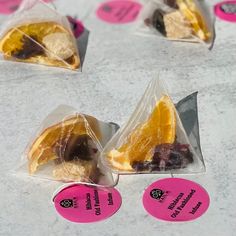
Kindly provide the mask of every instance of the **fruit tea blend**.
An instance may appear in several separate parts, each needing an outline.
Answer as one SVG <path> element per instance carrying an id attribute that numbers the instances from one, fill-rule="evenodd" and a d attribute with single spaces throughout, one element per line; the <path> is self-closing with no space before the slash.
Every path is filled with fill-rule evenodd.
<path id="1" fill-rule="evenodd" d="M 33 0 L 24 0 L 18 10 L 12 15 L 10 17 L 6 23 L 2 25 L 0 36 L 0 50 L 5 60 L 11 60 L 20 62 L 33 63 L 50 66 L 68 68 L 66 69 L 77 70 L 80 66 L 80 60 L 77 45 L 69 23 L 67 17 L 61 15 L 44 2 Z"/>
<path id="2" fill-rule="evenodd" d="M 27 173 L 32 176 L 66 182 L 72 182 L 83 183 L 106 186 L 113 186 L 115 182 L 114 176 L 109 171 L 105 170 L 103 166 L 100 162 L 99 156 L 103 147 L 113 135 L 119 127 L 115 124 L 102 122 L 91 116 L 79 113 L 72 108 L 67 106 L 60 106 L 50 114 L 43 122 L 41 127 L 28 145 L 24 153 L 21 164 L 17 171 L 20 173 Z"/>
<path id="3" fill-rule="evenodd" d="M 140 173 L 196 173 L 205 171 L 205 167 L 201 153 L 199 145 L 199 137 L 196 137 L 196 131 L 193 126 L 188 132 L 189 135 L 194 134 L 194 147 L 191 143 L 177 111 L 163 84 L 158 80 L 153 80 L 149 85 L 138 105 L 128 121 L 112 138 L 107 144 L 103 150 L 101 155 L 102 163 L 115 173 L 125 174 Z M 181 109 L 186 110 L 180 103 L 179 105 Z M 194 97 L 190 98 L 191 102 L 194 102 Z"/>
<path id="4" fill-rule="evenodd" d="M 140 16 L 140 19 L 138 31 L 139 33 L 150 34 L 159 34 L 170 40 L 193 42 L 201 42 L 205 44 L 210 48 L 213 46 L 214 38 L 214 21 L 209 10 L 203 1 L 193 0 L 151 0 L 146 3 Z"/>

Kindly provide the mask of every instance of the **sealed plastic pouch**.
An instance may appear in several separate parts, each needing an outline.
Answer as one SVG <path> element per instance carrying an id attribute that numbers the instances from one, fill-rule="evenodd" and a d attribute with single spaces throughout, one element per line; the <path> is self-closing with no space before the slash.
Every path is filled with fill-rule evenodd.
<path id="1" fill-rule="evenodd" d="M 113 135 L 119 127 L 115 124 L 102 122 L 93 117 L 76 112 L 73 108 L 66 106 L 60 106 L 49 115 L 43 122 L 42 126 L 37 133 L 36 133 L 24 152 L 23 159 L 20 168 L 16 171 L 19 173 L 28 173 L 32 176 L 65 182 L 71 182 L 92 184 L 106 186 L 113 186 L 117 180 L 113 180 L 113 176 L 109 171 L 105 170 L 98 157 L 99 157 L 103 147 Z"/>
<path id="2" fill-rule="evenodd" d="M 61 67 L 74 70 L 80 68 L 80 60 L 77 45 L 69 23 L 67 17 L 61 15 L 47 4 L 39 0 L 24 0 L 18 10 L 9 18 L 7 22 L 2 25 L 0 35 L 0 51 L 5 59 L 22 62 L 40 64 L 50 66 Z"/>
<path id="3" fill-rule="evenodd" d="M 192 0 L 149 0 L 145 5 L 141 13 L 140 17 L 139 26 L 137 32 L 143 34 L 159 34 L 165 37 L 170 40 L 193 42 L 202 42 L 206 44 L 210 49 L 213 44 L 215 35 L 214 30 L 214 21 L 209 10 L 204 1 Z"/>
<path id="4" fill-rule="evenodd" d="M 128 121 L 113 137 L 106 145 L 100 157 L 105 166 L 110 169 L 115 173 L 123 174 L 144 173 L 194 173 L 204 172 L 205 168 L 200 149 L 192 146 L 177 111 L 162 82 L 158 80 L 153 80 L 149 85 L 131 117 Z M 188 133 L 195 136 L 196 132 L 191 130 Z M 197 137 L 193 137 L 195 143 L 198 147 Z M 182 105 L 180 109 L 185 109 Z"/>

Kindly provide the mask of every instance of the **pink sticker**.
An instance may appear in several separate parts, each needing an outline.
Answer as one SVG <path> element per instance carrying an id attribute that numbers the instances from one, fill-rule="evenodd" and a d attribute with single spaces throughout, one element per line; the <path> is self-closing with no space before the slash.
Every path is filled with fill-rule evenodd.
<path id="1" fill-rule="evenodd" d="M 215 5 L 214 10 L 216 15 L 221 19 L 232 22 L 236 22 L 236 1 L 224 1 L 226 2 L 222 2 Z"/>
<path id="2" fill-rule="evenodd" d="M 3 14 L 10 14 L 17 10 L 19 6 L 22 1 L 23 0 L 0 0 L 0 13 Z M 43 0 L 46 2 L 50 2 L 53 0 Z"/>
<path id="3" fill-rule="evenodd" d="M 79 38 L 84 31 L 84 27 L 81 21 L 71 17 L 72 16 L 67 16 L 68 19 L 71 24 L 74 35 L 77 38 Z"/>
<path id="4" fill-rule="evenodd" d="M 198 184 L 194 182 L 185 179 L 177 178 L 166 178 L 157 181 L 150 185 L 145 191 L 143 197 L 143 203 L 144 207 L 148 213 L 157 218 L 162 220 L 169 221 L 188 221 L 193 220 L 199 217 L 205 213 L 209 206 L 210 200 L 209 196 L 205 189 Z"/>
<path id="5" fill-rule="evenodd" d="M 120 208 L 122 200 L 120 195 L 118 191 L 114 188 L 99 188 L 91 186 L 81 185 L 71 185 L 73 186 L 66 187 L 55 196 L 54 201 L 55 207 L 58 213 L 63 217 L 70 221 L 80 223 L 88 223 L 103 220 L 113 215 Z"/>
<path id="6" fill-rule="evenodd" d="M 100 19 L 109 23 L 115 24 L 119 24 L 128 23 L 134 21 L 137 17 L 141 9 L 142 5 L 139 3 L 134 1 L 126 0 L 114 0 L 112 1 L 107 1 L 100 5 L 96 12 L 97 15 Z"/>

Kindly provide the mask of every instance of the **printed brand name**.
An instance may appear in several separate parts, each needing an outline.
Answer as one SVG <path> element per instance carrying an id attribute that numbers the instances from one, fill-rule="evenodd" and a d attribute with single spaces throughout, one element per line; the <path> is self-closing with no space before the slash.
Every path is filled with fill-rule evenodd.
<path id="1" fill-rule="evenodd" d="M 236 14 L 236 2 L 235 4 L 225 3 L 226 4 L 222 4 L 220 8 L 221 8 L 222 11 L 228 14 Z"/>
<path id="2" fill-rule="evenodd" d="M 108 205 L 113 205 L 113 200 L 112 193 L 108 193 Z"/>
<path id="3" fill-rule="evenodd" d="M 95 214 L 96 215 L 100 215 L 101 213 L 100 203 L 98 191 L 96 190 L 94 190 L 94 195 L 92 198 L 90 193 L 88 193 L 86 195 L 86 210 L 92 210 L 94 206 Z M 92 200 L 95 203 L 93 204 L 92 205 Z"/>
<path id="4" fill-rule="evenodd" d="M 172 218 L 176 218 L 184 208 L 186 205 L 190 200 L 193 196 L 195 194 L 196 190 L 192 189 L 191 189 L 190 193 L 187 196 L 187 197 L 182 200 L 179 206 L 177 206 L 177 207 L 171 215 Z M 183 193 L 180 193 L 174 201 L 170 204 L 168 208 L 169 210 L 173 210 L 174 208 L 180 200 L 184 195 Z"/>
<path id="5" fill-rule="evenodd" d="M 181 192 L 172 202 L 168 207 L 168 209 L 173 210 L 174 208 L 183 196 L 185 194 Z"/>
<path id="6" fill-rule="evenodd" d="M 189 214 L 193 214 L 193 216 L 202 204 L 202 202 L 198 202 L 195 207 L 192 208 L 192 211 L 189 212 Z"/>

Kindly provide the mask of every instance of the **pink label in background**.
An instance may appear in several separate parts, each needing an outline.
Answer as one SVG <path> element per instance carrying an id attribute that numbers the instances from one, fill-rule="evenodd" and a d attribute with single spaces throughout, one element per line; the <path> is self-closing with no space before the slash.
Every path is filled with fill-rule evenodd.
<path id="1" fill-rule="evenodd" d="M 71 17 L 72 16 L 67 16 L 68 19 L 71 24 L 73 32 L 75 37 L 78 38 L 81 36 L 84 31 L 85 28 L 84 27 L 83 23 L 81 21 Z"/>
<path id="2" fill-rule="evenodd" d="M 236 22 L 236 1 L 226 1 L 224 2 L 223 2 L 216 4 L 214 8 L 215 12 L 216 15 L 220 18 L 224 20 L 232 22 Z"/>
<path id="3" fill-rule="evenodd" d="M 22 1 L 23 0 L 0 0 L 0 13 L 3 14 L 10 14 L 14 12 L 14 11 L 18 9 L 19 6 Z M 53 0 L 44 0 L 44 2 L 50 2 Z"/>
<path id="4" fill-rule="evenodd" d="M 157 181 L 150 185 L 145 191 L 143 197 L 143 203 L 144 207 L 148 213 L 157 218 L 162 220 L 171 221 L 188 221 L 193 220 L 199 217 L 205 213 L 209 206 L 210 200 L 209 196 L 205 189 L 198 184 L 194 182 L 185 179 L 177 178 L 166 178 Z"/>
<path id="5" fill-rule="evenodd" d="M 126 0 L 112 0 L 114 1 L 109 1 L 102 3 L 98 9 L 97 9 L 96 13 L 98 17 L 99 18 L 109 23 L 118 24 L 128 23 L 134 21 L 137 17 L 141 8 L 142 7 L 140 3 L 134 1 Z"/>
<path id="6" fill-rule="evenodd" d="M 54 199 L 55 208 L 60 215 L 70 221 L 80 223 L 85 223 L 94 222 L 98 221 L 103 220 L 111 216 L 120 208 L 122 200 L 120 195 L 118 191 L 114 188 L 99 188 L 90 186 L 82 185 L 74 185 L 65 188 L 56 195 Z"/>

